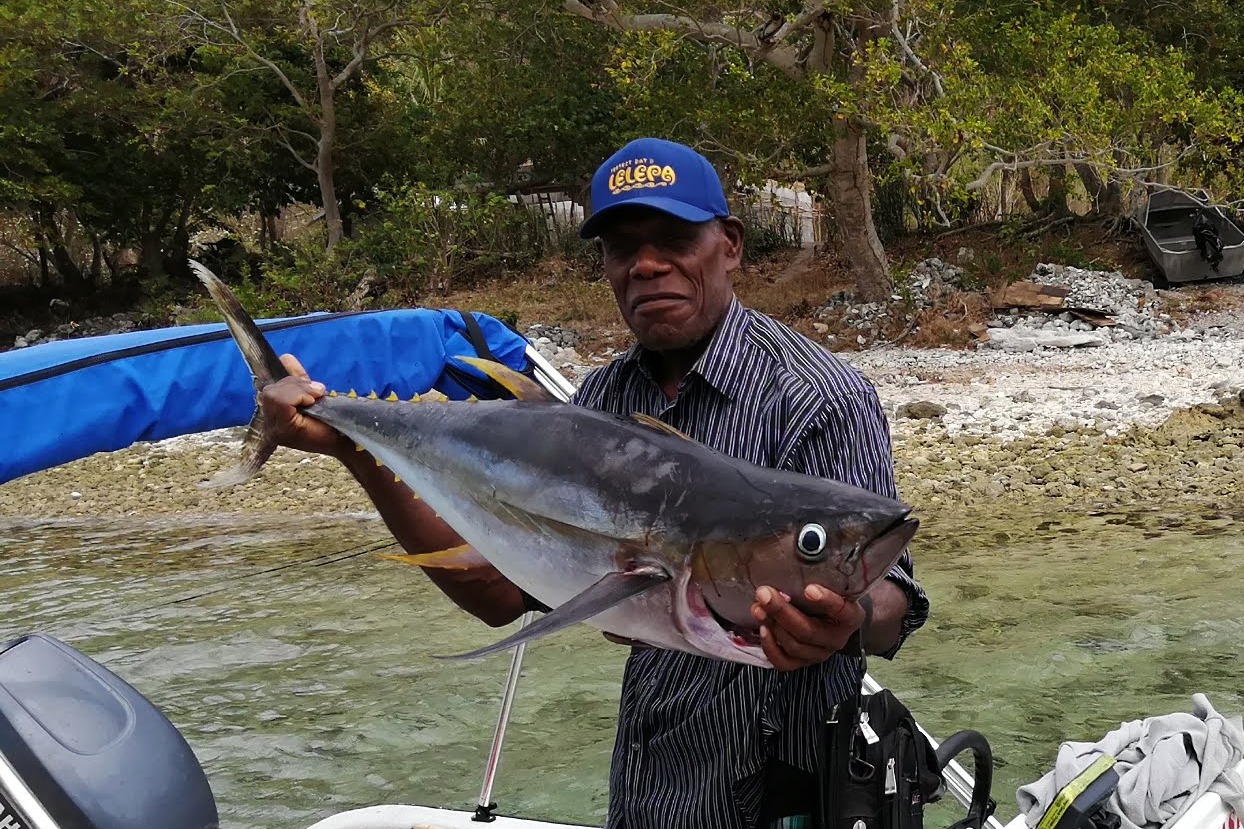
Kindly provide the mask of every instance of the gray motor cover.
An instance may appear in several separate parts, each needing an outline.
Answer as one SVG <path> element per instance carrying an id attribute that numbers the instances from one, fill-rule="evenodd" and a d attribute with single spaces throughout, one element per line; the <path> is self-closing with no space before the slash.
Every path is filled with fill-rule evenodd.
<path id="1" fill-rule="evenodd" d="M 182 735 L 146 698 L 106 668 L 53 637 L 31 633 L 0 646 L 0 752 L 62 829 L 218 829 L 216 804 L 203 769 Z M 4 801 L 13 799 L 0 789 Z"/>

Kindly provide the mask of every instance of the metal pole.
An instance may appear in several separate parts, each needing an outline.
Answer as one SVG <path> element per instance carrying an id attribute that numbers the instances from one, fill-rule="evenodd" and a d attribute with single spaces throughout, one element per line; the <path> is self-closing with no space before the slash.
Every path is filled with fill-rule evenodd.
<path id="1" fill-rule="evenodd" d="M 967 808 L 971 803 L 972 793 L 975 783 L 974 779 L 957 761 L 952 759 L 944 770 L 943 775 L 947 788 L 960 803 Z M 881 685 L 869 675 L 865 673 L 862 684 L 863 690 L 867 693 L 875 693 L 881 690 Z M 991 815 L 987 820 L 986 824 L 989 829 L 1004 829 L 1003 824 L 995 817 Z M 917 722 L 917 725 L 936 751 L 939 744 L 927 730 Z"/>
<path id="2" fill-rule="evenodd" d="M 516 691 L 526 644 L 522 643 L 513 650 L 497 724 L 485 769 L 483 782 L 473 820 L 479 822 L 491 822 L 496 819 L 493 811 L 497 805 L 491 801 L 502 745 Z M 529 625 L 534 617 L 534 611 L 527 611 L 521 619 L 520 628 Z"/>

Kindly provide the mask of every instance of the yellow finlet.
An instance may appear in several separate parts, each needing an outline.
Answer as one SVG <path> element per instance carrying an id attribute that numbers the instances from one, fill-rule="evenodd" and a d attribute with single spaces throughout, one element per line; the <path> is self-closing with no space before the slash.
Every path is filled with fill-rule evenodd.
<path id="1" fill-rule="evenodd" d="M 358 396 L 355 390 L 351 388 L 347 396 L 352 399 L 356 399 Z"/>
<path id="2" fill-rule="evenodd" d="M 390 402 L 399 402 L 399 397 L 397 396 L 395 391 L 391 391 L 389 395 L 384 399 Z"/>
<path id="3" fill-rule="evenodd" d="M 328 393 L 329 398 L 330 397 L 337 397 L 338 393 L 334 390 L 330 390 Z"/>
<path id="4" fill-rule="evenodd" d="M 380 557 L 407 564 L 436 569 L 468 569 L 476 564 L 470 559 L 474 552 L 473 548 L 465 544 L 439 551 L 419 554 L 380 554 Z"/>
<path id="5" fill-rule="evenodd" d="M 444 403 L 449 401 L 448 397 L 438 390 L 434 388 L 424 393 L 422 397 L 424 402 Z"/>
<path id="6" fill-rule="evenodd" d="M 536 382 L 499 362 L 470 356 L 458 356 L 454 359 L 474 367 L 501 385 L 519 400 L 551 401 L 555 399 Z"/>
<path id="7" fill-rule="evenodd" d="M 423 401 L 420 395 L 417 393 L 410 398 L 410 402 L 418 403 Z"/>
<path id="8" fill-rule="evenodd" d="M 474 395 L 472 395 L 467 398 L 465 402 L 471 403 L 476 402 L 478 402 L 478 397 Z"/>
<path id="9" fill-rule="evenodd" d="M 367 394 L 368 399 L 378 399 L 378 395 L 374 389 Z"/>
<path id="10" fill-rule="evenodd" d="M 676 428 L 660 420 L 643 413 L 633 412 L 630 416 L 634 421 L 657 431 L 663 432 L 688 441 L 695 442 L 692 438 Z"/>

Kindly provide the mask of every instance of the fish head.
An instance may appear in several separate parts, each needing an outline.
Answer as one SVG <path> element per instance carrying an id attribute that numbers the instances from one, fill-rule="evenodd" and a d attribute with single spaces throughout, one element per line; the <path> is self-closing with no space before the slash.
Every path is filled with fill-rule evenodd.
<path id="1" fill-rule="evenodd" d="M 749 536 L 742 535 L 707 537 L 694 544 L 683 581 L 682 611 L 688 616 L 680 621 L 689 637 L 701 639 L 700 646 L 716 652 L 732 648 L 757 649 L 759 626 L 751 611 L 759 586 L 767 586 L 785 593 L 796 608 L 811 612 L 803 593 L 809 585 L 819 585 L 851 601 L 860 598 L 897 563 L 918 528 L 918 521 L 909 517 L 910 509 L 887 499 L 871 510 L 805 509 L 791 511 L 781 524 Z"/>

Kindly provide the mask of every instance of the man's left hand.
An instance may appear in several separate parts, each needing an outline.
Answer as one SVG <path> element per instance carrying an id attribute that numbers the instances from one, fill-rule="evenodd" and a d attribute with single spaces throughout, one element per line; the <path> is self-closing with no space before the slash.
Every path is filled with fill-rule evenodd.
<path id="1" fill-rule="evenodd" d="M 781 592 L 769 587 L 758 587 L 752 613 L 760 624 L 761 647 L 776 670 L 788 671 L 821 663 L 843 648 L 852 635 L 865 622 L 865 608 L 818 585 L 810 585 L 805 590 L 804 596 L 806 611 L 798 609 Z"/>

